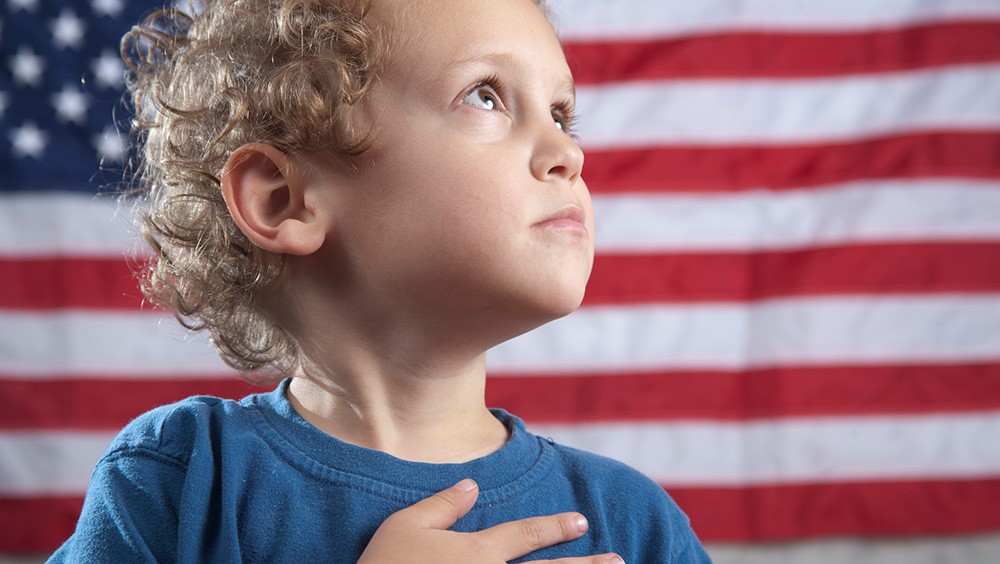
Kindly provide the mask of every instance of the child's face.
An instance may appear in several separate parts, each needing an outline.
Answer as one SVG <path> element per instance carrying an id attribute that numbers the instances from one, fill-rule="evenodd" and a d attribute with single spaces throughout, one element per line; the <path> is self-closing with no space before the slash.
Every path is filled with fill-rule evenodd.
<path id="1" fill-rule="evenodd" d="M 373 148 L 360 159 L 360 172 L 353 178 L 348 205 L 331 235 L 342 242 L 354 270 L 383 308 L 435 318 L 455 314 L 505 322 L 504 316 L 529 320 L 530 327 L 570 312 L 579 305 L 593 262 L 593 209 L 587 188 L 580 176 L 584 156 L 572 137 L 560 129 L 575 100 L 572 77 L 555 34 L 532 0 L 427 0 L 402 8 L 401 35 L 386 68 L 367 99 L 376 123 Z M 399 10 L 410 1 L 376 2 L 378 10 Z"/>

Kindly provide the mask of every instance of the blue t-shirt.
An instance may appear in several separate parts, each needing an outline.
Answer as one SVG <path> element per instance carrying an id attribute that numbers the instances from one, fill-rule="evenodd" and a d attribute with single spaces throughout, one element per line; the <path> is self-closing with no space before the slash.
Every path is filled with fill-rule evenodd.
<path id="1" fill-rule="evenodd" d="M 527 432 L 521 420 L 499 409 L 493 412 L 512 432 L 509 441 L 493 454 L 462 464 L 433 464 L 404 461 L 387 454 L 340 441 L 316 429 L 297 414 L 286 399 L 287 380 L 270 393 L 252 395 L 239 402 L 199 396 L 153 410 L 130 423 L 112 443 L 95 468 L 76 531 L 52 557 L 53 562 L 301 562 L 306 561 L 355 562 L 380 524 L 391 514 L 469 477 L 478 482 L 481 491 L 475 507 L 451 529 L 471 532 L 520 518 L 572 511 L 583 513 L 591 523 L 588 533 L 579 539 L 533 552 L 527 560 L 618 552 L 628 564 L 709 562 L 685 515 L 657 484 L 622 463 L 550 442 Z"/>

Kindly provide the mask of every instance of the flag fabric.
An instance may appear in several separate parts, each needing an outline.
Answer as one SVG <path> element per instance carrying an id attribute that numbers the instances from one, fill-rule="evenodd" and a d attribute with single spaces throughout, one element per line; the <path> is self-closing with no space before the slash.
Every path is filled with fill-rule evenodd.
<path id="1" fill-rule="evenodd" d="M 1000 0 L 907 0 L 815 2 L 766 0 L 549 0 L 577 82 L 579 129 L 597 216 L 597 259 L 582 309 L 494 349 L 489 356 L 488 402 L 520 414 L 537 433 L 622 460 L 661 483 L 685 510 L 715 559 L 740 561 L 759 547 L 794 547 L 794 562 L 829 561 L 831 542 L 848 543 L 852 561 L 936 561 L 942 546 L 964 551 L 959 561 L 988 560 L 1000 540 Z M 101 192 L 121 181 L 128 158 L 117 41 L 128 26 L 157 5 L 117 0 L 6 0 L 2 8 L 0 79 L 0 513 L 0 552 L 50 552 L 71 533 L 94 462 L 120 427 L 146 409 L 198 393 L 237 398 L 253 391 L 220 362 L 203 335 L 186 336 L 168 316 L 143 306 L 128 257 L 137 254 L 131 210 Z M 872 539 L 899 539 L 898 543 L 873 548 Z"/>

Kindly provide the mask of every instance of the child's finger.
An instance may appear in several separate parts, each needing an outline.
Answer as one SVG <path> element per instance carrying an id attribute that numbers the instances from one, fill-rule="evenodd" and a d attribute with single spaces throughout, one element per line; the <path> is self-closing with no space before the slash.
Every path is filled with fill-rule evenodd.
<path id="1" fill-rule="evenodd" d="M 589 526 L 586 519 L 580 513 L 563 513 L 554 515 L 528 518 L 505 523 L 474 533 L 490 553 L 507 560 L 515 559 L 539 549 L 575 539 L 585 534 Z"/>
<path id="2" fill-rule="evenodd" d="M 527 562 L 524 564 L 624 564 L 623 558 L 616 554 L 611 553 L 607 554 L 597 555 L 592 556 L 582 557 L 565 558 L 552 560 L 536 561 Z"/>
<path id="3" fill-rule="evenodd" d="M 407 521 L 420 528 L 444 530 L 450 527 L 473 507 L 478 496 L 478 486 L 472 479 L 465 479 L 451 487 L 421 501 L 394 514 L 389 518 L 395 521 Z"/>

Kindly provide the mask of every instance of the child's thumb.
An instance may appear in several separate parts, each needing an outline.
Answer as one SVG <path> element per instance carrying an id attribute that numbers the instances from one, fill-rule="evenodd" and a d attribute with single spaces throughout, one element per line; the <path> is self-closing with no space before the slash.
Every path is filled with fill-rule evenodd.
<path id="1" fill-rule="evenodd" d="M 398 516 L 402 517 L 404 513 L 407 520 L 413 519 L 423 528 L 444 530 L 449 528 L 469 511 L 475 504 L 479 492 L 477 483 L 470 479 L 464 479 L 453 486 L 398 512 Z"/>

